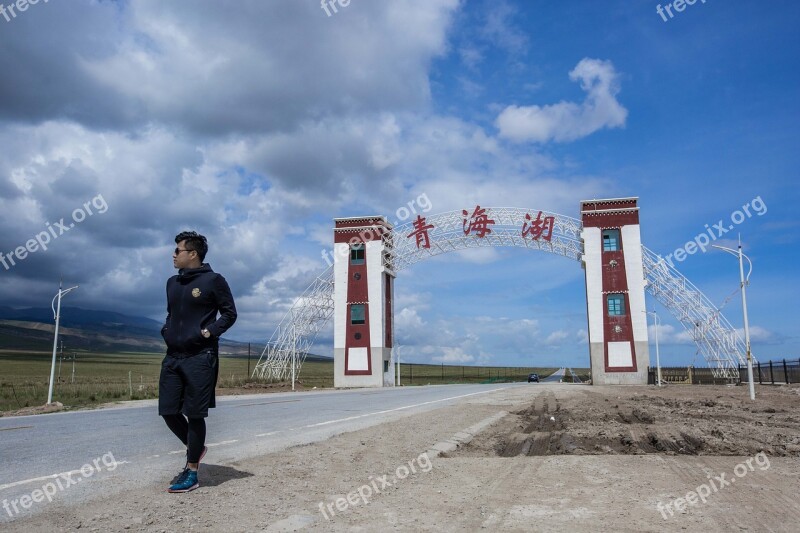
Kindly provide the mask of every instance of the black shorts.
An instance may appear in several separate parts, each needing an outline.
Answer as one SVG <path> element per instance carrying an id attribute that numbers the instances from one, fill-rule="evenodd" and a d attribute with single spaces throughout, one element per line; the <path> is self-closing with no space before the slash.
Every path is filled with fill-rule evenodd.
<path id="1" fill-rule="evenodd" d="M 208 416 L 208 408 L 215 408 L 215 390 L 218 373 L 218 354 L 208 351 L 189 357 L 168 355 L 163 359 L 159 383 L 159 415 L 170 415 L 182 413 L 189 418 L 203 418 Z"/>

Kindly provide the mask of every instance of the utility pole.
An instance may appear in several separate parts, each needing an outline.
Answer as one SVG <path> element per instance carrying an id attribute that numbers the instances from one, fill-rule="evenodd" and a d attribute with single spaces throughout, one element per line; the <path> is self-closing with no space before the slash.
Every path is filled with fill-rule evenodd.
<path id="1" fill-rule="evenodd" d="M 745 344 L 749 386 L 750 399 L 755 401 L 755 395 L 753 370 L 748 318 L 746 298 L 746 287 L 749 283 L 749 278 L 752 272 L 752 262 L 749 257 L 742 253 L 741 237 L 739 235 L 738 251 L 726 247 L 715 245 L 711 246 L 722 250 L 730 254 L 738 257 L 740 274 L 740 283 L 742 294 L 742 299 L 744 322 Z M 743 267 L 743 258 L 746 258 L 750 264 L 750 269 L 746 278 L 745 277 Z"/>
<path id="2" fill-rule="evenodd" d="M 645 312 L 654 316 L 655 335 L 656 353 L 657 375 L 657 384 L 660 388 L 662 385 L 662 380 L 660 364 L 659 351 L 659 347 L 658 334 L 660 323 L 660 319 L 658 315 L 655 311 Z"/>
<path id="3" fill-rule="evenodd" d="M 51 307 L 54 313 L 55 326 L 52 361 L 51 367 L 50 380 L 47 404 L 51 404 L 52 400 L 55 372 L 56 353 L 57 351 L 59 326 L 60 322 L 60 316 L 61 298 L 73 290 L 78 288 L 78 285 L 64 290 L 62 289 L 63 283 L 63 279 L 59 285 L 59 290 L 51 303 Z M 54 306 L 57 299 L 57 308 Z"/>
<path id="4" fill-rule="evenodd" d="M 401 345 L 398 344 L 396 349 L 394 350 L 396 354 L 397 379 L 398 380 L 396 380 L 398 388 L 401 384 L 400 371 L 401 371 L 400 360 L 400 353 Z"/>

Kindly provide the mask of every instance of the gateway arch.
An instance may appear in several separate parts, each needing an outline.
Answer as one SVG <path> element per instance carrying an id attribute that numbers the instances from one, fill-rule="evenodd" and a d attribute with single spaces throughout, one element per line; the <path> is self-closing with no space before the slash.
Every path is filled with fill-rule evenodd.
<path id="1" fill-rule="evenodd" d="M 580 219 L 536 209 L 470 206 L 464 209 L 417 218 L 402 225 L 392 226 L 383 215 L 334 219 L 334 264 L 319 276 L 293 304 L 263 350 L 252 376 L 272 380 L 287 380 L 293 362 L 298 371 L 320 330 L 334 318 L 334 386 L 339 387 L 378 387 L 394 384 L 394 367 L 391 363 L 394 343 L 394 279 L 400 272 L 423 260 L 441 254 L 470 248 L 510 246 L 553 253 L 578 263 L 584 270 L 592 384 L 646 384 L 649 354 L 644 292 L 650 292 L 687 330 L 716 377 L 737 379 L 739 364 L 744 364 L 744 344 L 736 331 L 715 306 L 678 271 L 640 243 L 638 198 L 615 198 L 581 202 Z"/>

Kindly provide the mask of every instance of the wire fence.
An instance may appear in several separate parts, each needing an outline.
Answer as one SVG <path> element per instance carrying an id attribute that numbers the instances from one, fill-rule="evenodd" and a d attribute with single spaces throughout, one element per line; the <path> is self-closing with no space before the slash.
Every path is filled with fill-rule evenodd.
<path id="1" fill-rule="evenodd" d="M 711 368 L 689 366 L 685 367 L 661 367 L 661 375 L 662 383 L 675 384 L 715 384 L 748 383 L 747 365 L 740 365 L 738 369 L 739 373 L 738 378 L 718 378 L 714 376 Z M 761 384 L 795 384 L 800 383 L 800 359 L 780 359 L 782 360 L 755 363 L 753 367 L 754 382 Z M 648 384 L 656 384 L 656 369 L 651 367 L 648 370 Z"/>
<path id="2" fill-rule="evenodd" d="M 785 384 L 800 383 L 800 359 L 793 359 L 791 360 L 783 359 L 779 361 L 757 362 L 753 367 L 753 376 L 754 382 L 761 384 Z M 740 378 L 742 382 L 747 382 L 747 367 L 743 365 L 739 367 Z"/>
<path id="3" fill-rule="evenodd" d="M 483 367 L 460 365 L 439 365 L 408 363 L 400 363 L 400 381 L 401 385 L 427 384 L 468 383 L 517 382 L 527 381 L 529 374 L 536 373 L 543 378 L 548 376 L 558 369 L 554 368 L 534 367 Z M 577 375 L 584 379 L 588 379 L 588 369 L 584 373 L 579 369 Z M 571 381 L 571 377 L 565 377 L 564 381 Z"/>

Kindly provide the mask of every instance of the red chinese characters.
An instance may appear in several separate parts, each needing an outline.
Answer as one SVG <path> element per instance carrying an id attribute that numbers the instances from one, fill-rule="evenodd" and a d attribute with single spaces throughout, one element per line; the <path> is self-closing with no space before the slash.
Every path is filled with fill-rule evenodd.
<path id="1" fill-rule="evenodd" d="M 535 220 L 533 220 L 530 214 L 526 214 L 522 229 L 522 237 L 524 238 L 530 235 L 533 240 L 538 240 L 540 237 L 549 242 L 551 239 L 554 226 L 554 216 L 549 216 L 542 218 L 542 211 L 539 212 Z"/>
<path id="2" fill-rule="evenodd" d="M 406 236 L 409 238 L 416 235 L 416 244 L 417 248 L 421 247 L 430 249 L 430 242 L 428 232 L 428 230 L 433 229 L 434 225 L 430 224 L 426 224 L 426 218 L 419 215 L 413 224 L 414 231 Z"/>
<path id="3" fill-rule="evenodd" d="M 471 216 L 467 218 L 469 214 L 467 210 L 461 210 L 464 217 L 462 227 L 465 235 L 469 235 L 473 232 L 477 237 L 482 238 L 493 231 L 488 227 L 495 224 L 495 220 L 489 219 L 485 209 L 480 208 L 477 204 L 476 207 Z"/>

